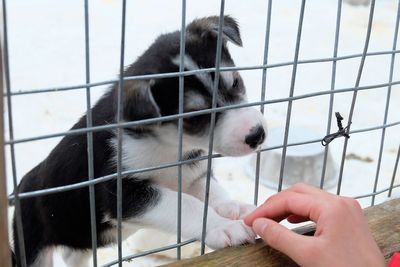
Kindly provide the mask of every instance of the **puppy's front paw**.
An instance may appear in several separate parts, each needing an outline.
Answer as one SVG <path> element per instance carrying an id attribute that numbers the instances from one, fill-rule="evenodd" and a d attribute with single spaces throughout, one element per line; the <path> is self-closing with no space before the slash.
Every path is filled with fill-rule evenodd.
<path id="1" fill-rule="evenodd" d="M 223 224 L 217 227 L 208 230 L 206 235 L 206 239 L 205 241 L 207 246 L 213 249 L 217 249 L 230 246 L 235 246 L 240 245 L 246 243 L 254 243 L 255 241 L 256 235 L 251 228 L 245 225 L 243 221 L 239 220 L 234 221 L 227 221 Z"/>
<path id="2" fill-rule="evenodd" d="M 256 206 L 249 204 L 244 203 L 237 201 L 229 201 L 225 202 L 222 202 L 215 206 L 214 208 L 217 213 L 221 216 L 229 219 L 234 220 L 242 219 L 256 208 Z"/>

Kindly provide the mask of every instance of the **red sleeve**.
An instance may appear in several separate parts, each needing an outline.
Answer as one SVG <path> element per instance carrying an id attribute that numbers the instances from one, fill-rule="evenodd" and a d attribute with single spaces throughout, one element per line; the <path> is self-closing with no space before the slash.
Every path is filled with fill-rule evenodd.
<path id="1" fill-rule="evenodd" d="M 400 267 L 400 254 L 399 252 L 395 252 L 397 253 L 394 253 L 391 259 L 388 264 L 388 267 Z"/>

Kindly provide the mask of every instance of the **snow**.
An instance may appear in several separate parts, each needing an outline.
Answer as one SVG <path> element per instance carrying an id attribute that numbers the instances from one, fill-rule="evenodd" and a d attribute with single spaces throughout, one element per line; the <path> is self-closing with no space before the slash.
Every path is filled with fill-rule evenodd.
<path id="1" fill-rule="evenodd" d="M 84 8 L 83 1 L 20 0 L 7 2 L 11 85 L 11 91 L 51 88 L 85 83 Z M 62 92 L 17 96 L 12 98 L 15 139 L 65 131 L 86 111 L 85 89 Z M 90 66 L 92 83 L 117 78 L 119 66 L 121 23 L 121 1 L 113 0 L 90 1 L 89 7 L 90 25 Z M 125 63 L 130 64 L 144 51 L 159 34 L 179 29 L 181 17 L 181 1 L 147 1 L 127 1 L 127 17 Z M 237 66 L 248 66 L 261 65 L 263 61 L 267 0 L 242 1 L 232 0 L 225 3 L 225 13 L 234 16 L 240 23 L 244 48 L 231 45 L 230 49 Z M 334 40 L 337 0 L 308 0 L 306 6 L 299 56 L 300 60 L 332 57 Z M 341 193 L 350 197 L 372 192 L 376 171 L 382 130 L 352 134 L 346 154 L 354 153 L 362 158 L 369 157 L 373 161 L 346 160 Z M 282 0 L 273 2 L 268 64 L 293 61 L 299 11 L 301 1 Z M 338 50 L 339 56 L 362 53 L 370 7 L 348 5 L 344 3 Z M 248 166 L 249 158 L 215 159 L 215 173 L 234 198 L 253 203 L 254 181 L 245 170 Z M 310 129 L 323 137 L 326 131 L 329 102 L 329 95 L 293 101 L 291 124 Z M 358 92 L 352 126 L 353 130 L 377 126 L 383 123 L 387 87 Z M 392 46 L 397 7 L 397 2 L 393 0 L 380 0 L 376 5 L 369 51 L 390 51 Z M 332 62 L 298 65 L 295 87 L 295 95 L 330 90 Z M 16 163 L 18 180 L 45 157 L 61 138 L 52 139 L 16 144 Z M 399 143 L 399 126 L 387 128 L 378 186 L 378 190 L 389 186 Z M 391 54 L 367 57 L 360 86 L 388 83 Z M 267 70 L 267 100 L 288 97 L 292 72 L 292 65 Z M 361 58 L 338 61 L 335 88 L 349 88 L 354 86 Z M 160 237 L 152 242 L 144 243 L 140 234 L 131 238 L 124 245 L 124 255 L 173 243 L 175 238 L 150 232 L 143 236 Z M 218 1 L 204 0 L 200 1 L 187 1 L 186 22 L 198 17 L 220 14 Z M 250 102 L 258 100 L 260 96 L 262 70 L 241 71 L 247 89 Z M 271 128 L 282 128 L 285 124 L 287 102 L 266 105 L 266 118 Z M 334 111 L 339 111 L 347 122 L 353 92 L 335 94 Z M 400 112 L 400 97 L 399 86 L 393 86 L 388 117 L 388 123 L 398 121 Z M 149 256 L 124 264 L 128 266 L 151 266 L 171 260 L 173 252 L 163 257 Z M 334 160 L 339 166 L 343 145 L 343 138 L 331 142 L 330 151 Z M 99 258 L 103 263 L 116 258 L 115 249 L 110 248 L 99 253 Z M 276 191 L 261 185 L 259 197 L 260 203 Z M 92 87 L 92 104 L 101 96 L 107 86 Z M 9 154 L 7 154 L 7 183 L 9 193 L 13 188 Z M 394 81 L 398 80 L 399 64 L 397 60 L 394 70 Z M 186 256 L 198 255 L 198 250 L 195 244 L 192 250 Z M 386 200 L 386 194 L 377 197 L 377 203 Z M 370 205 L 370 199 L 365 199 L 360 202 L 364 206 Z M 333 119 L 332 131 L 338 129 Z M 395 196 L 400 196 L 399 190 L 394 190 Z M 8 139 L 8 125 L 6 125 L 6 139 Z M 62 262 L 57 254 L 57 262 Z"/>

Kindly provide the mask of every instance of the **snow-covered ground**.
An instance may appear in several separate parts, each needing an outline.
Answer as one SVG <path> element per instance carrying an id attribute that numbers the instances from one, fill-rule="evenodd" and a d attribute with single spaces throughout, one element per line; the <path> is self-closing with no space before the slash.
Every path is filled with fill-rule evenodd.
<path id="1" fill-rule="evenodd" d="M 8 2 L 9 46 L 12 91 L 58 87 L 85 83 L 84 8 L 82 1 L 21 0 Z M 86 106 L 84 89 L 70 91 L 19 96 L 13 97 L 14 132 L 17 139 L 68 130 L 75 121 L 85 112 Z M 90 1 L 90 34 L 91 82 L 114 79 L 118 74 L 120 41 L 121 1 L 115 0 Z M 180 0 L 168 1 L 147 0 L 143 1 L 128 1 L 125 62 L 130 64 L 144 51 L 159 34 L 180 29 L 181 9 Z M 262 65 L 263 59 L 267 0 L 240 1 L 230 0 L 225 3 L 225 13 L 234 16 L 240 23 L 244 48 L 230 47 L 237 66 Z M 376 172 L 381 130 L 351 135 L 347 153 L 359 156 L 346 161 L 343 177 L 342 195 L 355 196 L 372 192 Z M 337 1 L 329 0 L 308 0 L 306 6 L 299 59 L 331 58 L 333 54 Z M 281 0 L 273 2 L 269 54 L 269 64 L 293 61 L 300 4 L 301 1 Z M 235 199 L 253 203 L 254 182 L 248 158 L 215 159 L 216 174 Z M 357 7 L 343 4 L 341 29 L 338 51 L 339 56 L 361 53 L 364 44 L 369 8 L 364 6 Z M 291 125 L 308 129 L 323 137 L 326 131 L 329 97 L 326 95 L 294 101 L 293 105 Z M 352 127 L 353 130 L 381 125 L 383 121 L 387 87 L 358 92 Z M 391 50 L 397 9 L 397 0 L 381 0 L 376 3 L 372 35 L 369 48 L 370 52 Z M 295 96 L 330 89 L 332 62 L 299 65 L 296 79 Z M 17 176 L 21 177 L 44 158 L 61 138 L 24 143 L 16 145 L 16 158 Z M 386 188 L 390 183 L 399 142 L 400 128 L 396 126 L 387 129 L 379 180 L 378 189 Z M 370 85 L 388 82 L 391 55 L 367 57 L 360 85 Z M 292 66 L 267 69 L 267 100 L 287 97 L 289 93 Z M 176 237 L 145 232 L 141 232 L 124 243 L 124 255 L 173 243 Z M 354 86 L 359 65 L 360 57 L 337 62 L 336 88 L 346 88 Z M 197 17 L 219 14 L 219 1 L 207 0 L 200 1 L 188 0 L 187 5 L 187 23 Z M 249 101 L 257 101 L 260 96 L 262 70 L 250 70 L 241 73 L 247 86 Z M 266 118 L 271 128 L 282 128 L 285 124 L 287 103 L 279 103 L 266 106 Z M 393 86 L 388 119 L 388 123 L 400 120 L 400 97 L 399 86 Z M 335 94 L 334 111 L 339 111 L 346 120 L 348 116 L 352 93 Z M 150 266 L 166 262 L 172 258 L 148 256 L 133 261 L 125 266 Z M 333 160 L 338 165 L 341 158 L 343 139 L 337 139 L 330 146 Z M 116 258 L 115 248 L 99 251 L 99 259 L 103 263 Z M 92 102 L 96 101 L 108 86 L 92 87 Z M 259 198 L 260 202 L 277 190 L 261 186 Z M 9 156 L 8 161 L 7 177 L 8 191 L 12 192 L 12 180 Z M 190 256 L 199 254 L 197 245 L 192 245 L 183 254 Z M 394 82 L 399 79 L 399 61 L 397 60 L 394 71 Z M 386 195 L 377 196 L 377 202 L 385 201 Z M 364 206 L 370 205 L 370 198 L 361 201 Z M 63 266 L 57 254 L 57 266 Z M 400 196 L 399 190 L 394 190 L 395 195 Z M 158 238 L 149 241 L 149 235 Z M 334 121 L 332 127 L 337 130 Z M 8 133 L 6 124 L 6 139 Z M 173 257 L 173 251 L 168 254 Z"/>

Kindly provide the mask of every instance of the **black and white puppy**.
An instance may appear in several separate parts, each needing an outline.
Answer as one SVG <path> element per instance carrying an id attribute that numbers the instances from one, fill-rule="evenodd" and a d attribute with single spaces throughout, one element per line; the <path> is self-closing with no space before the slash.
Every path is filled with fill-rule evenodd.
<path id="1" fill-rule="evenodd" d="M 91 231 L 89 197 L 89 189 L 85 188 L 20 200 L 27 262 L 28 266 L 46 266 L 53 247 L 61 246 L 65 249 L 64 258 L 68 266 L 81 267 L 91 254 Z M 172 167 L 123 176 L 122 230 L 124 238 L 144 227 L 153 227 L 175 233 L 177 225 L 177 167 Z M 88 181 L 87 134 L 65 136 L 51 152 L 48 157 L 24 176 L 19 186 L 19 193 Z M 125 128 L 122 135 L 122 170 L 140 169 L 178 161 L 178 120 L 164 122 Z M 124 82 L 123 121 L 133 121 L 178 114 L 179 77 Z M 254 241 L 255 235 L 240 219 L 252 210 L 255 206 L 231 200 L 213 177 L 211 183 L 210 202 L 205 243 L 212 248 L 220 248 Z M 263 115 L 254 108 L 242 108 L 218 112 L 216 118 L 214 145 L 215 152 L 230 156 L 239 156 L 251 153 L 266 139 L 266 124 Z M 183 165 L 182 224 L 182 237 L 187 238 L 201 238 L 206 176 L 207 161 L 203 160 Z M 186 27 L 185 71 L 215 67 L 217 41 L 218 17 L 208 17 L 195 20 Z M 180 31 L 162 35 L 125 71 L 124 76 L 174 72 L 179 71 L 179 51 Z M 117 208 L 117 183 L 115 179 L 95 185 L 96 225 L 99 247 L 116 242 Z M 210 120 L 210 114 L 189 117 L 183 120 L 183 147 L 184 159 L 193 159 L 208 153 Z M 94 168 L 94 178 L 116 173 L 117 136 L 116 130 L 93 132 Z M 214 76 L 212 72 L 186 76 L 184 82 L 184 112 L 206 109 L 211 107 Z M 221 72 L 217 96 L 217 107 L 246 102 L 245 87 L 238 71 Z M 116 122 L 118 87 L 116 83 L 92 108 L 93 124 L 97 126 Z M 225 15 L 222 34 L 223 40 L 221 66 L 235 66 L 227 47 L 228 41 L 241 47 L 242 43 L 237 22 L 232 18 Z M 15 217 L 13 227 L 14 250 L 17 260 L 19 255 Z M 71 129 L 86 128 L 85 115 Z"/>

